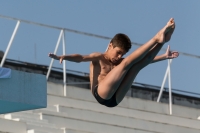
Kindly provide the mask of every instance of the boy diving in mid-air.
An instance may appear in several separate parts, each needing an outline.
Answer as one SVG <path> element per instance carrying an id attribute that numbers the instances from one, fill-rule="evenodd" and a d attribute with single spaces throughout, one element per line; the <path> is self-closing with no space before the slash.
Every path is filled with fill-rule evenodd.
<path id="1" fill-rule="evenodd" d="M 156 56 L 164 44 L 164 43 L 169 41 L 173 32 L 175 28 L 175 22 L 172 17 L 167 23 L 154 37 L 134 51 L 130 55 L 125 58 L 122 58 L 129 50 L 131 47 L 131 42 L 128 36 L 120 33 L 115 35 L 110 42 L 107 51 L 104 53 L 93 53 L 86 55 L 75 54 L 58 56 L 49 52 L 49 57 L 60 60 L 60 64 L 64 60 L 75 62 L 83 62 L 90 61 L 90 79 L 91 89 L 92 93 L 96 99 L 99 103 L 108 107 L 114 107 L 118 105 L 123 99 L 130 88 L 135 78 L 141 69 L 145 68 L 148 64 L 168 59 L 172 59 L 178 57 L 179 53 L 176 51 L 170 51 L 170 47 L 168 46 L 166 53 L 162 55 Z"/>

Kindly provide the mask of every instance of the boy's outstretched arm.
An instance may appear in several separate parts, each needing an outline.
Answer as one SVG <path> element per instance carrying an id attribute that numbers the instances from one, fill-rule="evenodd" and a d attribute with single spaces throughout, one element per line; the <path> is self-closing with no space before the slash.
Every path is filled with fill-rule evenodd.
<path id="1" fill-rule="evenodd" d="M 155 57 L 151 63 L 153 63 L 164 60 L 169 59 L 177 58 L 179 55 L 180 54 L 176 51 L 170 51 L 170 47 L 169 44 L 165 54 L 161 55 Z"/>
<path id="2" fill-rule="evenodd" d="M 92 53 L 88 55 L 84 55 L 76 54 L 66 55 L 58 56 L 52 53 L 49 53 L 49 57 L 60 61 L 61 64 L 63 60 L 66 60 L 79 63 L 80 62 L 93 61 L 98 60 L 101 56 L 103 54 L 99 53 Z"/>

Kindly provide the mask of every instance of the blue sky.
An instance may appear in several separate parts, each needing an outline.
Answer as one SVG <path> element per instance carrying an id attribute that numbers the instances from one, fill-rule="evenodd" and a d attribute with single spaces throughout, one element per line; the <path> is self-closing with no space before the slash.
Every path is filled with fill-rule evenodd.
<path id="1" fill-rule="evenodd" d="M 172 50 L 184 52 L 196 55 L 200 55 L 200 36 L 200 23 L 199 12 L 200 0 L 187 1 L 177 0 L 160 1 L 152 0 L 127 0 L 123 1 L 119 0 L 112 0 L 108 1 L 104 0 L 100 1 L 84 0 L 86 1 L 70 0 L 65 0 L 53 1 L 45 0 L 39 1 L 21 0 L 13 1 L 1 1 L 0 8 L 0 14 L 3 15 L 22 19 L 46 24 L 56 26 L 77 30 L 109 37 L 113 37 L 117 33 L 125 33 L 131 38 L 132 42 L 136 42 L 142 44 L 146 42 L 158 32 L 172 16 L 175 20 L 176 24 L 176 29 L 170 42 L 164 45 L 165 49 L 169 44 Z M 53 52 L 60 32 L 61 31 L 53 29 L 21 23 L 18 31 L 10 51 L 9 50 L 8 58 L 23 61 L 48 65 L 51 59 L 47 56 L 49 52 Z M 199 70 L 200 66 L 200 59 L 180 55 L 178 58 L 173 60 L 171 68 L 172 74 L 172 87 L 176 89 L 200 93 L 200 74 Z M 66 32 L 66 53 L 69 54 L 75 53 L 84 54 L 88 54 L 94 52 L 104 52 L 109 42 L 110 41 L 97 38 Z M 152 64 L 143 69 L 137 76 L 136 81 L 137 82 L 161 86 L 167 65 L 167 61 L 163 61 L 161 62 Z M 5 50 L 17 21 L 13 21 L 0 18 L 0 50 Z M 89 72 L 89 63 L 75 63 L 67 62 L 67 68 L 73 70 L 85 72 Z M 139 47 L 133 45 L 130 51 L 126 56 Z M 62 55 L 62 45 L 59 46 L 58 55 Z M 58 62 L 54 62 L 54 66 L 59 67 L 63 67 Z M 159 54 L 166 52 L 162 51 Z"/>

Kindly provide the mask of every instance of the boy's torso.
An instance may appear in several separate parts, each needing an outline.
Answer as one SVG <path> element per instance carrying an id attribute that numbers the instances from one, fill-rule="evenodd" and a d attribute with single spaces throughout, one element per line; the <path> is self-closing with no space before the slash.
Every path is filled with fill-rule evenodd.
<path id="1" fill-rule="evenodd" d="M 96 85 L 98 85 L 105 77 L 113 68 L 120 64 L 123 59 L 122 59 L 116 64 L 111 63 L 108 59 L 106 59 L 104 55 L 103 53 L 98 61 L 92 61 L 90 64 L 90 80 L 91 90 L 93 94 L 93 91 Z"/>

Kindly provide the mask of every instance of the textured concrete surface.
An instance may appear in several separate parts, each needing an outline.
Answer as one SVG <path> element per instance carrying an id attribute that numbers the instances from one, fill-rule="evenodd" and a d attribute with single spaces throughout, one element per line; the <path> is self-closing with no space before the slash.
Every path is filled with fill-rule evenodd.
<path id="1" fill-rule="evenodd" d="M 125 97 L 121 104 L 114 108 L 108 108 L 99 104 L 94 98 L 89 90 L 77 87 L 67 86 L 67 96 L 64 96 L 63 85 L 50 82 L 47 83 L 48 90 L 47 101 L 48 105 L 47 108 L 26 111 L 4 115 L 3 114 L 4 118 L 12 120 L 19 120 L 20 124 L 24 122 L 27 124 L 23 127 L 20 127 L 18 130 L 23 132 L 25 130 L 29 133 L 97 133 L 164 133 L 200 133 L 200 126 L 199 128 L 200 121 L 197 119 L 200 114 L 200 109 L 193 108 L 177 105 L 173 105 L 173 111 L 172 115 L 169 115 L 169 105 L 165 103 L 158 103 L 154 101 L 137 98 Z M 1 122 L 0 125 L 0 131 L 6 131 L 9 133 L 12 133 L 11 129 L 7 129 L 1 128 Z M 4 123 L 7 126 L 13 124 L 12 122 Z M 20 106 L 19 104 L 14 106 Z"/>
<path id="2" fill-rule="evenodd" d="M 4 133 L 26 133 L 27 129 L 26 131 L 27 127 L 26 129 L 26 124 L 22 122 L 18 122 L 10 120 L 2 119 L 0 119 L 0 131 Z"/>

